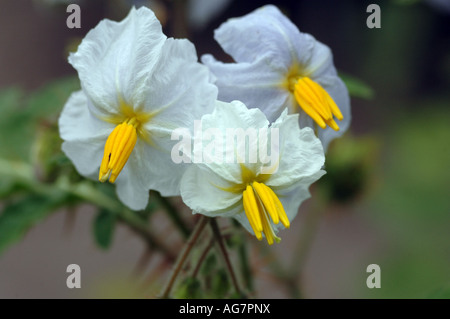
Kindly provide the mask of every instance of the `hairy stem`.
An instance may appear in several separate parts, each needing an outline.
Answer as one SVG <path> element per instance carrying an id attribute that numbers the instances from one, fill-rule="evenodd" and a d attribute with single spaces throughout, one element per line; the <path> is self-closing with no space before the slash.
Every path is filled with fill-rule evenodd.
<path id="1" fill-rule="evenodd" d="M 210 223 L 213 233 L 214 236 L 219 246 L 221 253 L 224 258 L 226 266 L 230 275 L 233 285 L 238 295 L 242 295 L 235 273 L 233 269 L 226 249 L 223 238 L 220 232 L 217 222 L 215 218 L 211 218 Z"/>
<path id="2" fill-rule="evenodd" d="M 196 266 L 195 266 L 194 270 L 192 274 L 192 278 L 198 277 L 197 276 L 203 262 L 211 249 L 215 241 L 215 238 L 212 238 L 209 243 L 204 250 L 200 256 Z"/>
<path id="3" fill-rule="evenodd" d="M 161 293 L 159 298 L 168 298 L 172 289 L 176 279 L 182 268 L 186 260 L 194 245 L 198 239 L 202 232 L 208 221 L 208 218 L 202 215 L 196 225 L 194 229 L 184 247 L 182 253 L 178 257 L 168 281 Z"/>

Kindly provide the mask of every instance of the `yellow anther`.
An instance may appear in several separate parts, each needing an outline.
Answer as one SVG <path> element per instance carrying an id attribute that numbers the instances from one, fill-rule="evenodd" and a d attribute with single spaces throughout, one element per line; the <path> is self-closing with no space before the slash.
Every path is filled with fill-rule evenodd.
<path id="1" fill-rule="evenodd" d="M 137 135 L 135 123 L 132 118 L 117 126 L 111 133 L 108 138 L 105 145 L 103 158 L 101 164 L 99 174 L 99 181 L 104 182 L 108 181 L 114 183 L 120 173 L 125 165 L 137 141 Z"/>
<path id="2" fill-rule="evenodd" d="M 321 85 L 307 77 L 299 77 L 295 83 L 293 92 L 296 100 L 301 109 L 313 119 L 321 128 L 325 129 L 327 125 L 338 132 L 339 127 L 332 117 L 335 116 L 338 120 L 342 120 L 343 116 L 340 110 L 328 93 Z"/>
<path id="3" fill-rule="evenodd" d="M 265 189 L 269 187 L 261 183 L 255 182 L 252 185 L 262 203 L 272 219 L 275 225 L 279 223 L 279 219 L 277 209 L 270 193 Z"/>
<path id="4" fill-rule="evenodd" d="M 246 214 L 251 224 L 253 223 L 255 232 L 259 232 L 263 231 L 262 223 L 261 220 L 261 216 L 260 216 L 256 198 L 253 190 L 251 186 L 249 184 L 243 194 L 244 208 L 247 207 L 246 212 Z"/>
<path id="5" fill-rule="evenodd" d="M 265 184 L 264 186 L 266 186 L 267 190 L 271 195 L 274 202 L 277 208 L 278 215 L 280 220 L 284 227 L 288 228 L 290 227 L 290 223 L 286 213 L 283 206 L 281 202 L 277 196 L 269 186 L 268 188 Z"/>
<path id="6" fill-rule="evenodd" d="M 271 223 L 278 224 L 280 220 L 285 227 L 289 227 L 289 221 L 282 205 L 275 193 L 267 186 L 263 183 L 254 181 L 250 184 L 248 184 L 243 192 L 243 204 L 245 213 L 254 232 L 256 237 L 261 241 L 263 232 L 269 245 L 271 245 L 275 242 L 280 242 L 281 239 L 276 235 Z"/>
<path id="7" fill-rule="evenodd" d="M 327 106 L 328 103 L 324 97 L 323 92 L 325 92 L 321 87 L 321 86 L 307 77 L 305 77 L 298 80 L 295 86 L 296 90 L 303 95 L 304 95 L 305 99 L 310 105 L 325 121 L 331 119 L 332 119 L 332 115 L 331 111 Z"/>
<path id="8" fill-rule="evenodd" d="M 339 108 L 334 101 L 329 95 L 330 94 L 326 94 L 325 97 L 331 110 L 333 114 L 337 119 L 341 121 L 344 118 Z"/>

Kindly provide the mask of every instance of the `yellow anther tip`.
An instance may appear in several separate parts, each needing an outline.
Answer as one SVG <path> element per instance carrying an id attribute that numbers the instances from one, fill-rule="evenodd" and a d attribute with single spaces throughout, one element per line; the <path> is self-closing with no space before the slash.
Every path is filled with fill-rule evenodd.
<path id="1" fill-rule="evenodd" d="M 111 173 L 112 172 L 109 168 L 106 172 L 102 170 L 100 170 L 99 175 L 99 181 L 103 183 L 109 180 L 107 179 L 110 179 Z"/>
<path id="2" fill-rule="evenodd" d="M 339 121 L 343 120 L 343 116 L 338 107 L 326 90 L 318 83 L 307 77 L 302 77 L 297 79 L 296 83 L 294 85 L 294 96 L 300 108 L 313 119 L 316 124 L 323 129 L 326 129 L 329 125 L 334 131 L 339 131 L 339 127 L 333 119 L 333 114 Z"/>
<path id="3" fill-rule="evenodd" d="M 337 131 L 341 130 L 340 129 L 336 122 L 332 119 L 330 120 L 329 120 L 326 122 L 328 125 L 329 126 L 334 130 Z"/>
<path id="4" fill-rule="evenodd" d="M 112 176 L 109 178 L 109 182 L 111 183 L 114 183 L 117 178 L 117 176 Z"/>

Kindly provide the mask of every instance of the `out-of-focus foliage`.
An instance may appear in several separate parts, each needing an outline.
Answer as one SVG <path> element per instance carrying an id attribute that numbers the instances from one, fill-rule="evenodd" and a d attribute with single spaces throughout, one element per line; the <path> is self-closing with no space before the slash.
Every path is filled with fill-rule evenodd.
<path id="1" fill-rule="evenodd" d="M 380 143 L 375 136 L 357 137 L 348 134 L 338 140 L 333 141 L 327 154 L 327 158 L 325 164 L 325 169 L 327 173 L 318 183 L 324 190 L 332 201 L 342 203 L 348 203 L 353 201 L 366 192 L 373 182 L 374 168 L 379 158 L 379 153 Z"/>
<path id="2" fill-rule="evenodd" d="M 114 230 L 116 223 L 116 216 L 110 212 L 105 210 L 100 210 L 95 219 L 93 227 L 94 236 L 98 245 L 103 249 L 108 249 L 112 241 Z"/>
<path id="3" fill-rule="evenodd" d="M 99 185 L 83 179 L 78 175 L 71 163 L 61 151 L 61 140 L 59 136 L 57 124 L 59 113 L 70 94 L 79 89 L 79 80 L 74 77 L 60 79 L 46 85 L 34 92 L 27 94 L 19 88 L 10 88 L 0 91 L 0 200 L 2 200 L 2 209 L 0 215 L 0 254 L 6 250 L 9 246 L 21 239 L 29 229 L 58 209 L 75 205 L 84 202 L 94 202 L 102 208 L 102 212 L 94 225 L 95 238 L 100 247 L 106 248 L 111 241 L 114 222 L 115 218 L 112 214 L 121 208 L 111 185 Z"/>
<path id="4" fill-rule="evenodd" d="M 437 289 L 430 294 L 428 296 L 429 299 L 450 299 L 450 284 L 448 284 L 444 286 L 438 289 Z"/>
<path id="5" fill-rule="evenodd" d="M 371 213 L 368 217 L 380 231 L 386 245 L 380 255 L 372 258 L 378 260 L 383 271 L 382 289 L 362 292 L 370 297 L 397 298 L 436 298 L 448 296 L 448 283 L 450 264 L 450 243 L 448 239 L 450 220 L 450 171 L 447 166 L 450 161 L 450 131 L 447 126 L 450 115 L 446 101 L 441 101 L 424 101 L 414 105 L 421 111 L 405 114 L 390 131 L 390 136 L 384 147 L 384 160 L 377 173 L 378 184 L 377 190 L 371 198 Z M 434 112 L 428 112 L 431 107 Z"/>
<path id="6" fill-rule="evenodd" d="M 339 73 L 340 78 L 343 80 L 349 92 L 350 96 L 360 98 L 367 99 L 371 100 L 374 96 L 374 90 L 367 84 L 363 81 L 355 77 L 341 72 L 342 73 Z"/>
<path id="7" fill-rule="evenodd" d="M 57 188 L 53 189 L 47 185 L 41 184 L 40 177 L 44 177 L 37 171 L 49 173 L 52 167 L 60 167 L 63 162 L 56 124 L 58 114 L 69 94 L 78 87 L 78 81 L 71 77 L 48 85 L 28 96 L 21 90 L 17 88 L 10 88 L 0 91 L 0 198 L 4 204 L 0 217 L 0 254 L 10 245 L 21 239 L 29 228 L 33 226 L 51 213 L 58 207 L 71 201 L 69 194 L 64 192 Z M 42 159 L 38 164 L 35 157 Z"/>
<path id="8" fill-rule="evenodd" d="M 0 217 L 0 254 L 11 245 L 20 240 L 24 235 L 28 229 L 32 227 L 50 214 L 60 202 L 55 198 L 34 195 L 30 195 L 22 198 L 16 202 L 6 204 Z"/>

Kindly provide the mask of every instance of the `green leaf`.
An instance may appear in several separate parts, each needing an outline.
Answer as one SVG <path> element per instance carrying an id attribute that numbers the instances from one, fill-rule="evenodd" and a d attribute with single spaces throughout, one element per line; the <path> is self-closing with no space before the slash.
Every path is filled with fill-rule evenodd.
<path id="1" fill-rule="evenodd" d="M 2 176 L 0 179 L 0 199 L 8 197 L 13 191 L 15 187 L 15 182 L 13 178 L 9 176 Z"/>
<path id="2" fill-rule="evenodd" d="M 340 78 L 341 78 L 347 87 L 350 96 L 356 97 L 369 100 L 373 98 L 375 94 L 374 95 L 374 90 L 367 84 L 361 80 L 347 74 L 339 73 Z"/>
<path id="3" fill-rule="evenodd" d="M 0 91 L 0 113 L 2 119 L 6 116 L 4 115 L 12 114 L 20 103 L 24 96 L 24 92 L 20 89 L 15 87 L 10 87 L 12 88 L 7 88 Z"/>
<path id="4" fill-rule="evenodd" d="M 217 258 L 215 254 L 214 253 L 210 253 L 205 259 L 201 268 L 201 273 L 205 276 L 211 274 L 217 265 Z"/>
<path id="5" fill-rule="evenodd" d="M 100 248 L 104 249 L 108 249 L 112 241 L 114 231 L 116 223 L 117 218 L 114 214 L 106 210 L 101 210 L 94 220 L 93 230 L 94 232 L 94 237 L 96 241 Z"/>
<path id="6" fill-rule="evenodd" d="M 28 158 L 32 138 L 34 129 L 30 123 L 30 117 L 28 113 L 24 112 L 23 104 L 24 98 L 24 93 L 20 90 L 16 88 L 10 88 L 0 91 L 0 156 L 10 159 L 17 159 L 24 160 Z"/>
<path id="7" fill-rule="evenodd" d="M 72 77 L 62 78 L 49 83 L 33 93 L 28 99 L 27 108 L 34 117 L 42 118 L 52 116 L 56 118 L 59 114 L 68 98 L 73 92 L 80 90 L 79 78 L 70 76 Z"/>
<path id="8" fill-rule="evenodd" d="M 2 254 L 9 246 L 23 238 L 27 231 L 52 213 L 58 204 L 55 200 L 41 196 L 32 195 L 21 200 L 5 206 L 1 215 L 0 216 L 0 254 Z"/>
<path id="9" fill-rule="evenodd" d="M 361 293 L 372 298 L 427 298 L 430 292 L 448 282 L 449 278 L 450 260 L 449 255 L 450 243 L 448 239 L 450 219 L 450 202 L 448 194 L 450 187 L 450 171 L 448 167 L 450 156 L 448 149 L 450 134 L 448 127 L 448 120 L 450 116 L 448 99 L 424 99 L 415 101 L 408 101 L 406 105 L 399 105 L 394 100 L 392 105 L 386 105 L 387 110 L 397 107 L 403 110 L 411 110 L 407 116 L 401 112 L 391 119 L 393 126 L 382 135 L 383 139 L 383 158 L 377 165 L 376 187 L 373 187 L 367 208 L 360 210 L 368 222 L 389 245 L 387 249 L 372 257 L 382 266 L 382 278 L 390 278 L 383 281 L 381 289 L 372 289 L 362 288 Z M 441 290 L 442 295 L 446 292 Z"/>
<path id="10" fill-rule="evenodd" d="M 185 279 L 184 279 L 177 288 L 177 289 L 174 293 L 174 297 L 178 299 L 197 299 L 202 298 L 201 284 L 199 280 L 196 278 L 189 277 Z"/>
<path id="11" fill-rule="evenodd" d="M 213 276 L 212 281 L 211 288 L 214 295 L 218 298 L 220 298 L 227 294 L 227 293 L 230 289 L 230 282 L 227 273 L 224 269 L 221 269 L 217 271 L 217 273 Z"/>
<path id="12" fill-rule="evenodd" d="M 48 84 L 27 96 L 22 90 L 12 87 L 0 91 L 0 156 L 8 159 L 29 161 L 32 146 L 36 136 L 39 126 L 43 127 L 55 125 L 60 112 L 71 93 L 79 89 L 79 80 L 73 76 L 68 78 L 62 78 Z"/>
<path id="13" fill-rule="evenodd" d="M 375 177 L 375 168 L 380 156 L 380 142 L 376 136 L 369 135 L 356 137 L 348 134 L 343 137 L 334 141 L 330 146 L 327 155 L 327 160 L 325 167 L 327 173 L 318 183 L 327 194 L 331 200 L 342 203 L 348 203 L 352 200 L 359 199 L 368 189 Z"/>

